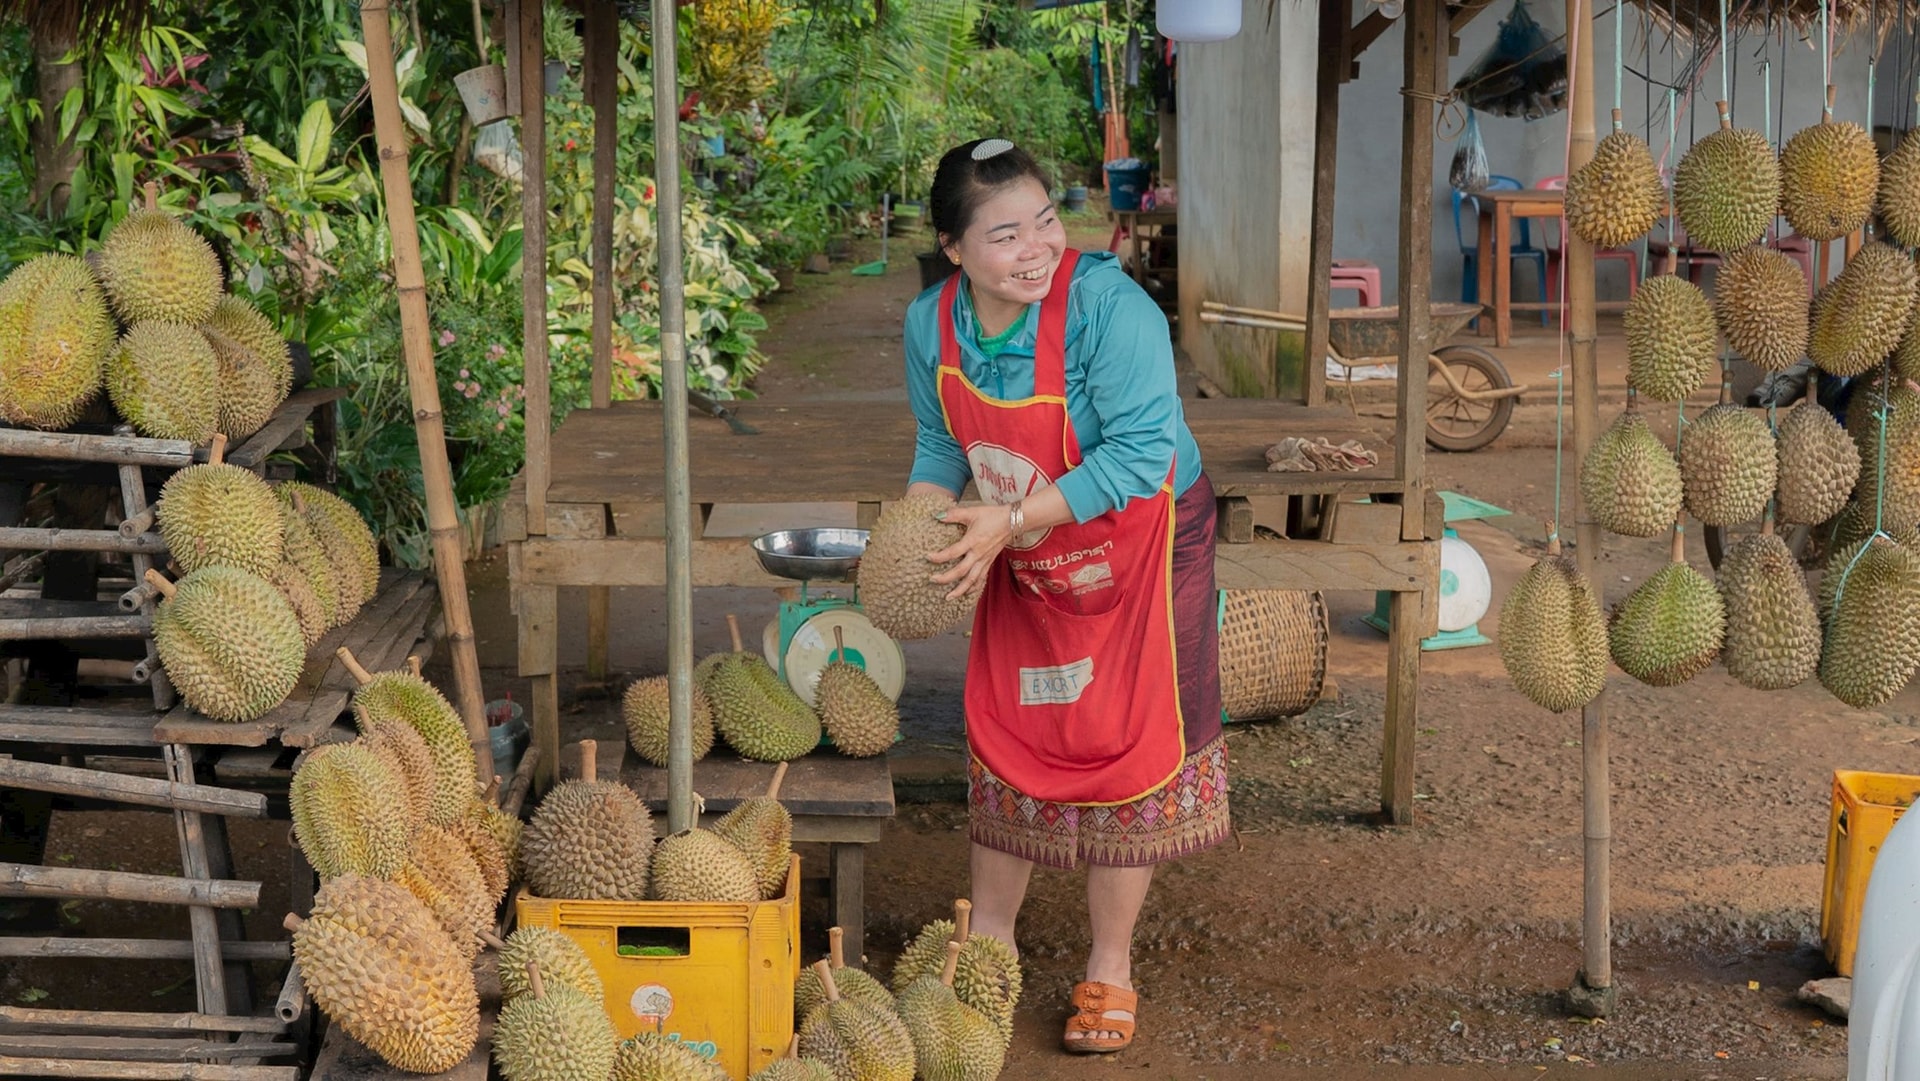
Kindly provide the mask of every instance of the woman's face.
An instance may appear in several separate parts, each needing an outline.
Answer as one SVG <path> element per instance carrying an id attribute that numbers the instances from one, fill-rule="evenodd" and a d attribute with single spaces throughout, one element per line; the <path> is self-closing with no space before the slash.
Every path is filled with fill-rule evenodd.
<path id="1" fill-rule="evenodd" d="M 948 254 L 956 255 L 974 290 L 977 304 L 983 296 L 1007 304 L 1024 306 L 1045 298 L 1066 246 L 1064 230 L 1046 190 L 1032 177 L 1020 177 L 992 191 L 974 211 L 971 223 L 959 238 L 946 238 Z"/>

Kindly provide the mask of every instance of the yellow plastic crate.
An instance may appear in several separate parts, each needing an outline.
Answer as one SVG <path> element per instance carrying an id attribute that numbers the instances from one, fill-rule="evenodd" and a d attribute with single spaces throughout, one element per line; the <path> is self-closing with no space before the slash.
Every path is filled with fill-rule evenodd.
<path id="1" fill-rule="evenodd" d="M 1851 977 L 1864 897 L 1877 852 L 1897 819 L 1920 795 L 1920 776 L 1835 770 L 1821 919 L 1821 932 L 1826 956 L 1840 975 Z"/>
<path id="2" fill-rule="evenodd" d="M 800 860 L 795 856 L 781 898 L 757 903 L 628 902 L 548 899 L 522 895 L 515 906 L 519 924 L 559 929 L 583 947 L 605 984 L 607 1011 L 623 1037 L 655 1030 L 695 1049 L 741 1081 L 784 1054 L 793 1034 L 794 988 L 800 964 L 799 904 Z"/>

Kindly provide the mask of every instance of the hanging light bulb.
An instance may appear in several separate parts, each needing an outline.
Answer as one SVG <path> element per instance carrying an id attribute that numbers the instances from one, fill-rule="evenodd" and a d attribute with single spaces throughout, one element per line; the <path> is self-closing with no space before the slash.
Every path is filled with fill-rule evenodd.
<path id="1" fill-rule="evenodd" d="M 1157 28 L 1161 36 L 1171 40 L 1188 43 L 1222 41 L 1236 36 L 1240 30 L 1242 0 L 1159 0 L 1156 19 Z"/>

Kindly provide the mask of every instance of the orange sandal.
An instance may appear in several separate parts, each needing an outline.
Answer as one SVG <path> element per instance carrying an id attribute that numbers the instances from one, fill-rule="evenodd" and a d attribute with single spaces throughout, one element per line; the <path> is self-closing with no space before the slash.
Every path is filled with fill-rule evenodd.
<path id="1" fill-rule="evenodd" d="M 1136 1020 L 1132 1017 L 1122 1019 L 1106 1016 L 1108 1010 L 1133 1014 L 1137 1012 L 1137 993 L 1113 985 L 1095 981 L 1085 981 L 1074 985 L 1070 1001 L 1077 1011 L 1067 1022 L 1063 1038 L 1063 1047 L 1068 1053 L 1091 1054 L 1117 1052 L 1129 1046 L 1134 1038 Z M 1117 1031 L 1119 1037 L 1103 1037 L 1092 1034 Z"/>

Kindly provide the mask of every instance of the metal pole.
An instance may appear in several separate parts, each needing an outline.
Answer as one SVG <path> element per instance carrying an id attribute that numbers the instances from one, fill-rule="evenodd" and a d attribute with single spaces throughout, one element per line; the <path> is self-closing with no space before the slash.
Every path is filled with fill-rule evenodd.
<path id="1" fill-rule="evenodd" d="M 1584 1016 L 1603 1017 L 1611 1012 L 1616 998 L 1611 976 L 1610 931 L 1610 786 L 1605 689 L 1583 712 L 1583 966 L 1568 994 L 1569 1007 Z M 1575 400 L 1574 435 L 1577 461 L 1584 461 L 1599 430 L 1593 247 L 1568 230 L 1564 232 L 1567 312 Z M 1593 27 L 1590 0 L 1566 0 L 1567 22 L 1573 50 L 1573 74 L 1568 174 L 1591 161 L 1595 149 Z M 1582 500 L 1577 524 L 1577 563 L 1599 596 L 1604 594 L 1596 569 L 1603 532 Z"/>
<path id="2" fill-rule="evenodd" d="M 678 832 L 693 827 L 691 710 L 692 694 L 691 516 L 687 421 L 688 411 L 685 330 L 677 60 L 677 6 L 674 0 L 654 0 L 652 7 L 652 80 L 655 122 L 657 218 L 660 301 L 660 343 L 665 443 L 665 486 L 670 728 L 668 762 L 669 784 L 669 831 Z"/>

